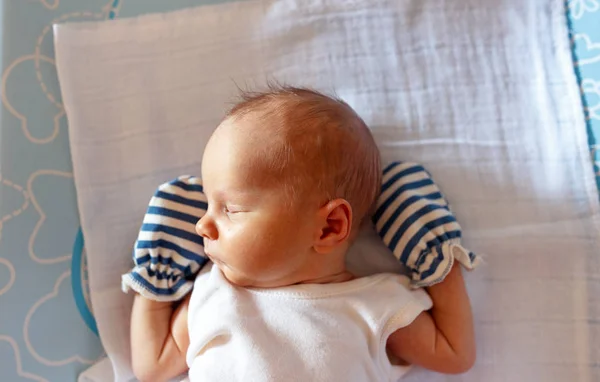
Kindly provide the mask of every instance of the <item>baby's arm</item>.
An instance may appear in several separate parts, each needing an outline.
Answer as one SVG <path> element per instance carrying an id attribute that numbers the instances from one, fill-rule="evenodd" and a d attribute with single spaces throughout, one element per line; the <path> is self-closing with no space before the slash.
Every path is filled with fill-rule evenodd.
<path id="1" fill-rule="evenodd" d="M 387 346 L 392 353 L 406 362 L 442 373 L 454 374 L 466 372 L 473 366 L 475 359 L 475 346 L 472 314 L 468 297 L 461 272 L 460 265 L 455 262 L 452 269 L 443 282 L 426 288 L 433 302 L 433 306 L 431 310 L 420 314 L 411 324 L 394 332 L 388 339 Z"/>
<path id="2" fill-rule="evenodd" d="M 191 292 L 178 306 L 172 302 L 158 302 L 136 295 L 133 306 L 131 321 L 131 339 L 132 365 L 135 376 L 142 381 L 165 381 L 179 375 L 188 370 L 186 362 L 186 353 L 189 346 L 189 338 L 187 322 L 188 308 Z"/>

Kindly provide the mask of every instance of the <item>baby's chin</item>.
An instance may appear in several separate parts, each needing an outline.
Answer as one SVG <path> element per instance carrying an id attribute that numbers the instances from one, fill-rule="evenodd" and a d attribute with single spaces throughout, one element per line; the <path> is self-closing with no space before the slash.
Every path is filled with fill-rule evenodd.
<path id="1" fill-rule="evenodd" d="M 243 276 L 236 272 L 231 270 L 227 265 L 223 264 L 217 264 L 221 272 L 226 279 L 232 284 L 239 287 L 251 287 L 255 286 L 253 282 L 247 277 Z"/>
<path id="2" fill-rule="evenodd" d="M 239 287 L 252 288 L 273 288 L 285 286 L 290 284 L 275 283 L 271 282 L 260 281 L 258 277 L 256 278 L 251 278 L 238 272 L 231 270 L 227 265 L 223 264 L 218 264 L 219 269 L 225 278 L 232 284 Z"/>

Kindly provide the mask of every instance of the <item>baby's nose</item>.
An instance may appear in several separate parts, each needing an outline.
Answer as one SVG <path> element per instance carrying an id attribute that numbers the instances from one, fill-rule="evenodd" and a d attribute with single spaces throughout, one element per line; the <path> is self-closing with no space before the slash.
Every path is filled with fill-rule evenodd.
<path id="1" fill-rule="evenodd" d="M 218 231 L 213 221 L 207 212 L 202 218 L 197 221 L 195 228 L 197 233 L 204 238 L 211 240 L 216 240 L 218 237 Z"/>

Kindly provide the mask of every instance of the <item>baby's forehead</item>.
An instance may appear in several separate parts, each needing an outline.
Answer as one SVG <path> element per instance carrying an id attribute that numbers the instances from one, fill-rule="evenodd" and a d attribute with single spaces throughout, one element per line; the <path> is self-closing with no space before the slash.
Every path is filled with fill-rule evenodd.
<path id="1" fill-rule="evenodd" d="M 312 163 L 319 155 L 313 142 L 307 142 L 306 136 L 302 139 L 290 139 L 290 130 L 300 131 L 301 127 L 287 125 L 295 121 L 282 121 L 276 116 L 259 113 L 248 113 L 242 117 L 225 119 L 216 130 L 207 149 L 209 156 L 206 163 L 216 160 L 226 161 L 230 164 L 222 168 L 237 178 L 235 183 L 260 188 L 271 188 L 287 187 L 292 179 L 297 183 L 309 184 L 318 175 L 313 172 L 304 171 L 303 168 L 312 167 Z M 301 145 L 310 146 L 301 149 Z M 310 135 L 309 131 L 304 133 Z"/>
<path id="2" fill-rule="evenodd" d="M 379 189 L 381 169 L 378 149 L 366 124 L 350 106 L 341 100 L 308 89 L 283 87 L 270 89 L 264 93 L 242 93 L 242 101 L 234 106 L 219 126 L 213 137 L 215 142 L 211 151 L 218 160 L 223 157 L 223 152 L 229 152 L 235 159 L 229 167 L 235 174 L 269 186 L 286 188 L 290 200 L 305 200 L 316 195 L 321 199 L 340 197 L 347 199 L 356 210 L 359 222 L 370 207 Z"/>
<path id="3" fill-rule="evenodd" d="M 323 144 L 334 141 L 339 141 L 350 138 L 352 134 L 342 126 L 349 124 L 347 119 L 338 112 L 328 110 L 328 105 L 295 105 L 287 103 L 280 105 L 274 105 L 270 108 L 252 110 L 239 117 L 229 118 L 225 121 L 225 126 L 233 132 L 233 139 L 240 139 L 251 145 L 261 148 L 265 154 L 274 153 L 271 148 L 287 149 L 298 154 L 302 153 L 303 160 L 308 160 L 311 152 L 318 152 Z"/>
<path id="4" fill-rule="evenodd" d="M 262 155 L 263 159 L 282 160 L 282 156 L 287 157 L 287 164 L 300 161 L 309 166 L 315 161 L 322 161 L 331 156 L 336 156 L 361 140 L 360 128 L 367 129 L 358 115 L 344 102 L 310 90 L 296 89 L 292 91 L 283 91 L 272 94 L 268 93 L 251 98 L 235 106 L 217 129 L 226 132 L 226 139 L 236 142 L 238 147 L 250 150 L 241 154 L 252 155 Z M 306 177 L 306 174 L 298 174 Z"/>

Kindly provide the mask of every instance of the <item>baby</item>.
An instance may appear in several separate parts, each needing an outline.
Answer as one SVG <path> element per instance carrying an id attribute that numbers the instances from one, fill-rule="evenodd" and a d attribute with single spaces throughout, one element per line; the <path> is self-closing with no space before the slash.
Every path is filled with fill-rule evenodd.
<path id="1" fill-rule="evenodd" d="M 208 202 L 208 210 L 196 225 L 196 232 L 204 239 L 204 252 L 213 263 L 204 267 L 194 282 L 194 289 L 180 303 L 160 302 L 136 294 L 131 320 L 132 363 L 135 375 L 142 381 L 165 381 L 189 370 L 190 381 L 395 381 L 412 364 L 444 373 L 463 373 L 474 364 L 475 350 L 471 309 L 459 266 L 454 264 L 443 281 L 424 290 L 410 290 L 406 276 L 385 274 L 356 278 L 346 268 L 346 255 L 362 224 L 369 222 L 381 185 L 380 155 L 368 128 L 359 116 L 345 103 L 310 90 L 282 87 L 264 93 L 247 95 L 242 102 L 232 109 L 210 138 L 202 163 L 202 186 Z"/>

